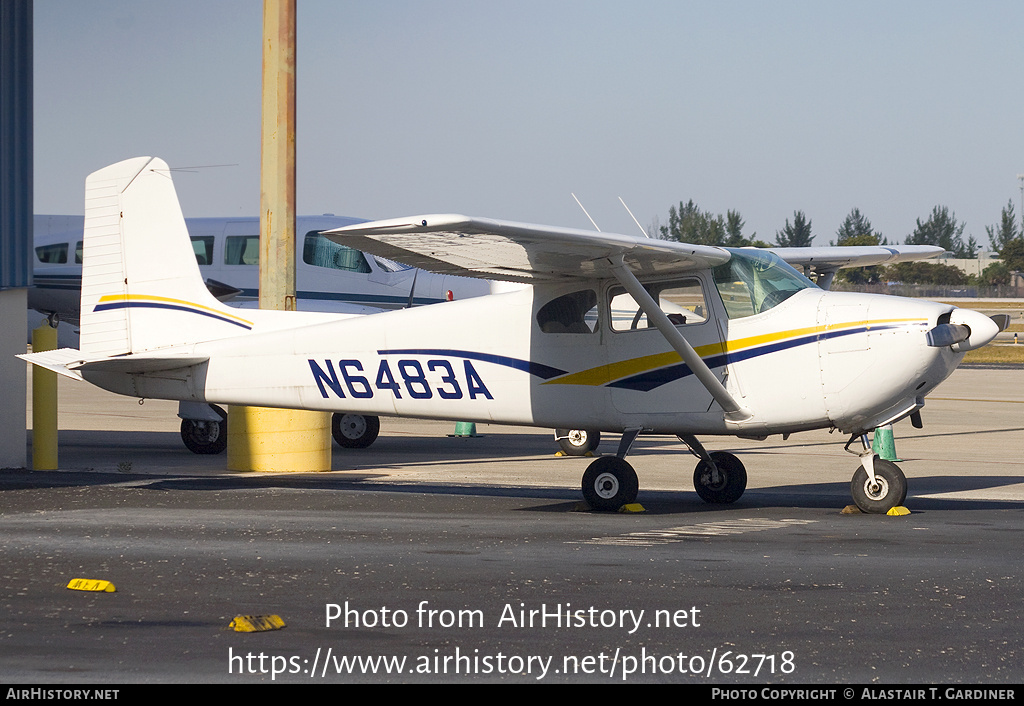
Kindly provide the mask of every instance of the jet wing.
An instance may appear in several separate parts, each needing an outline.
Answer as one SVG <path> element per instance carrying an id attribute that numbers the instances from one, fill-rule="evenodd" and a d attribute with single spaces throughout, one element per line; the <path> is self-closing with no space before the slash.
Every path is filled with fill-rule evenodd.
<path id="1" fill-rule="evenodd" d="M 721 248 L 611 234 L 445 214 L 420 216 L 363 223 L 323 232 L 325 236 L 337 243 L 437 273 L 527 283 L 535 283 L 570 278 L 602 278 L 611 276 L 611 268 L 620 256 L 635 275 L 670 274 L 711 267 L 727 262 L 731 255 Z"/>
<path id="2" fill-rule="evenodd" d="M 773 248 L 768 249 L 791 265 L 798 266 L 812 266 L 819 270 L 834 270 L 852 267 L 862 267 L 935 258 L 945 252 L 942 247 L 919 245 L 898 245 L 896 246 L 856 246 Z"/>

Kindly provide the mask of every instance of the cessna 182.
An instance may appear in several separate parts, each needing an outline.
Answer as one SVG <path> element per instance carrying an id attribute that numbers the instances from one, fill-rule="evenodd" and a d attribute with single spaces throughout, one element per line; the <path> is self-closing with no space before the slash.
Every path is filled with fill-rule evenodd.
<path id="1" fill-rule="evenodd" d="M 908 486 L 898 466 L 873 455 L 867 435 L 873 429 L 918 412 L 928 394 L 957 367 L 966 351 L 988 344 L 1004 324 L 979 313 L 938 303 L 878 295 L 823 291 L 784 261 L 830 267 L 935 256 L 940 249 L 923 247 L 776 250 L 728 249 L 448 215 L 432 215 L 352 225 L 325 233 L 336 242 L 434 272 L 526 283 L 533 287 L 428 307 L 354 316 L 307 312 L 237 311 L 216 300 L 202 283 L 166 163 L 144 156 L 109 166 L 87 177 L 81 347 L 26 355 L 28 361 L 124 395 L 219 403 L 602 430 L 622 434 L 617 454 L 594 459 L 583 474 L 582 493 L 592 508 L 614 509 L 637 498 L 638 477 L 625 457 L 639 433 L 676 434 L 699 459 L 693 478 L 698 495 L 708 502 L 735 502 L 747 486 L 744 466 L 733 454 L 706 451 L 697 435 L 729 435 L 752 438 L 834 427 L 862 446 L 850 491 L 861 510 L 882 513 L 903 502 Z M 630 302 L 636 313 L 626 319 L 609 315 Z M 164 266 L 149 266 L 157 252 Z"/>

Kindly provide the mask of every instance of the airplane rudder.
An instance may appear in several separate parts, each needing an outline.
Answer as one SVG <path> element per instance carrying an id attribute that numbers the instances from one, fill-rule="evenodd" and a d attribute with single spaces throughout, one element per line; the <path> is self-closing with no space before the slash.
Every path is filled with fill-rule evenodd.
<path id="1" fill-rule="evenodd" d="M 131 351 L 127 311 L 117 307 L 100 305 L 123 299 L 127 293 L 127 277 L 124 265 L 121 220 L 121 196 L 125 188 L 152 160 L 148 157 L 140 157 L 110 165 L 88 175 L 85 186 L 85 216 L 84 220 L 82 284 L 80 305 L 81 327 L 81 350 L 89 355 L 100 356 L 120 355 Z"/>

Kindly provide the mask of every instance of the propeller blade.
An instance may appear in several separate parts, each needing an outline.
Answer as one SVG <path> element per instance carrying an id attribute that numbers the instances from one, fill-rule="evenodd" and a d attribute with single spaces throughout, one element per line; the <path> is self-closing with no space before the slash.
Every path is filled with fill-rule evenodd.
<path id="1" fill-rule="evenodd" d="M 1008 314 L 996 314 L 989 317 L 996 323 L 999 328 L 1000 333 L 1001 332 L 1007 329 L 1009 325 L 1012 317 Z"/>
<path id="2" fill-rule="evenodd" d="M 926 332 L 927 344 L 932 347 L 947 347 L 966 340 L 970 337 L 971 331 L 968 326 L 960 324 L 941 324 Z"/>

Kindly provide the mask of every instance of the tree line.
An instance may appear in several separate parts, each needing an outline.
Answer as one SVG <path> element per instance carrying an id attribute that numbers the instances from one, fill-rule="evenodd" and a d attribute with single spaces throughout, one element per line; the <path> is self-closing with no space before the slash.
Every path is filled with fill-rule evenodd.
<path id="1" fill-rule="evenodd" d="M 931 284 L 1008 284 L 1012 272 L 1024 269 L 1024 225 L 1017 219 L 1011 198 L 1002 210 L 999 223 L 986 227 L 991 247 L 1003 261 L 988 266 L 980 277 L 968 276 L 956 267 L 931 262 L 901 263 L 891 266 L 843 270 L 838 274 L 850 283 L 870 283 L 886 281 Z M 724 215 L 703 210 L 692 200 L 669 208 L 668 225 L 662 225 L 656 220 L 648 231 L 653 237 L 695 244 L 729 247 L 811 247 L 815 238 L 811 221 L 802 210 L 794 211 L 792 222 L 787 218 L 784 226 L 776 232 L 774 244 L 758 239 L 756 233 L 743 234 L 745 223 L 738 211 L 730 210 Z M 980 246 L 972 235 L 964 238 L 965 223 L 957 220 L 955 214 L 947 206 L 936 205 L 927 219 L 917 219 L 914 231 L 906 237 L 904 244 L 940 246 L 958 259 L 975 259 Z M 875 230 L 870 221 L 855 206 L 836 231 L 836 237 L 829 245 L 846 246 L 890 244 L 880 231 Z"/>

